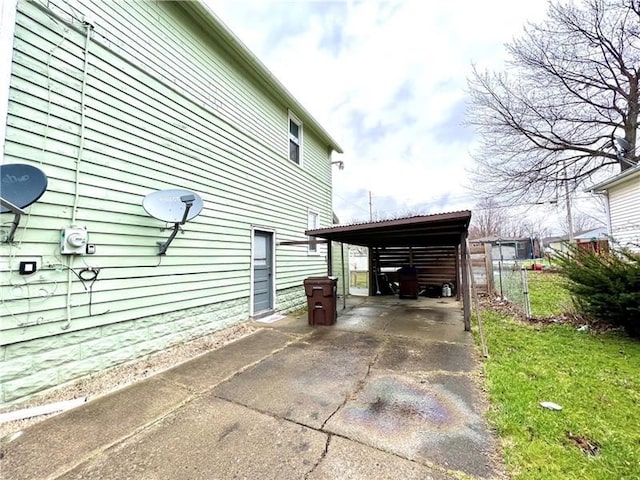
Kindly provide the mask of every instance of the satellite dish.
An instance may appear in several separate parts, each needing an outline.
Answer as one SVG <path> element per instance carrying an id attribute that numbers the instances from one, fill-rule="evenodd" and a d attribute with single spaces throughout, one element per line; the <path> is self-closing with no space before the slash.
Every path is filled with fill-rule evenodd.
<path id="1" fill-rule="evenodd" d="M 144 198 L 142 203 L 143 207 L 148 214 L 157 219 L 174 224 L 172 232 L 168 239 L 164 242 L 159 242 L 159 255 L 165 255 L 169 246 L 176 236 L 181 225 L 194 218 L 200 213 L 203 207 L 203 202 L 199 195 L 191 191 L 185 190 L 174 189 L 153 192 L 149 194 Z"/>
<path id="2" fill-rule="evenodd" d="M 25 208 L 38 200 L 46 190 L 48 182 L 47 177 L 44 172 L 33 166 L 25 164 L 6 164 L 0 166 L 0 197 L 13 205 L 19 209 Z M 3 202 L 0 208 L 0 213 L 16 213 Z"/>
<path id="3" fill-rule="evenodd" d="M 203 203 L 201 197 L 192 191 L 177 189 L 163 190 L 153 192 L 145 196 L 142 203 L 144 210 L 151 216 L 159 220 L 170 223 L 184 223 L 196 217 L 201 211 L 203 207 Z"/>

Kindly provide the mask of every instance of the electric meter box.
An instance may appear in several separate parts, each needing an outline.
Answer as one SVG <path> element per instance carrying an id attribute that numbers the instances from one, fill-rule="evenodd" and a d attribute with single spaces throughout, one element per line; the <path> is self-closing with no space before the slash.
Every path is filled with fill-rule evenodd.
<path id="1" fill-rule="evenodd" d="M 71 226 L 61 230 L 61 253 L 68 255 L 77 255 L 85 253 L 88 240 L 88 233 L 86 227 L 82 226 Z"/>

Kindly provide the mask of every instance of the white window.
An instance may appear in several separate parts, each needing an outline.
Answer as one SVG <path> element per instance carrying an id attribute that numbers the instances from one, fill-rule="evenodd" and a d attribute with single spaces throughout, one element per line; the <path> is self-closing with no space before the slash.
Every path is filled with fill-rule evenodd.
<path id="1" fill-rule="evenodd" d="M 319 218 L 319 213 L 310 210 L 308 213 L 308 230 L 318 229 L 320 225 Z M 308 250 L 309 253 L 318 253 L 319 249 L 317 243 L 309 243 Z M 309 240 L 310 242 L 317 239 L 314 237 L 309 236 Z"/>
<path id="2" fill-rule="evenodd" d="M 301 165 L 302 161 L 303 128 L 302 123 L 290 112 L 289 115 L 289 159 L 296 164 Z"/>

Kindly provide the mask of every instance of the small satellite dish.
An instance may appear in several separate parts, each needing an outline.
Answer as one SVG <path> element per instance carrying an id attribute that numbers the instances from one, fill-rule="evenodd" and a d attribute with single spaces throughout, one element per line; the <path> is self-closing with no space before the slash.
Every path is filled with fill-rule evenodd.
<path id="1" fill-rule="evenodd" d="M 6 164 L 0 166 L 0 197 L 20 209 L 27 207 L 38 200 L 46 190 L 48 182 L 47 177 L 44 172 L 33 166 L 25 164 Z M 0 208 L 0 213 L 7 213 L 14 211 L 3 203 Z"/>
<path id="2" fill-rule="evenodd" d="M 159 220 L 170 223 L 183 223 L 196 217 L 201 211 L 203 207 L 203 203 L 201 197 L 192 191 L 176 189 L 162 190 L 153 192 L 145 196 L 142 203 L 144 210 L 151 216 Z"/>
<path id="3" fill-rule="evenodd" d="M 174 189 L 153 192 L 147 195 L 143 200 L 142 205 L 146 212 L 151 216 L 157 219 L 174 224 L 172 232 L 168 239 L 164 242 L 159 242 L 159 255 L 165 255 L 169 246 L 176 236 L 181 225 L 194 218 L 200 213 L 203 207 L 203 202 L 199 195 L 191 191 L 185 190 Z"/>

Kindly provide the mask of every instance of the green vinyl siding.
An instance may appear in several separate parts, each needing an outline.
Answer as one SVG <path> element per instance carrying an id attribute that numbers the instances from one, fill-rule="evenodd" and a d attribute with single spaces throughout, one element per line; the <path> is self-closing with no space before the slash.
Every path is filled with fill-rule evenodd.
<path id="1" fill-rule="evenodd" d="M 219 47 L 198 27 L 193 24 L 179 5 L 169 3 L 141 2 L 97 2 L 79 1 L 74 3 L 77 11 L 87 12 L 96 22 L 95 38 L 114 52 L 141 66 L 143 70 L 181 91 L 186 92 L 199 104 L 207 107 L 221 117 L 238 125 L 242 125 L 275 150 L 285 149 L 287 140 L 281 131 L 286 125 L 286 112 L 268 100 L 269 93 L 262 91 L 254 85 L 232 58 L 226 57 Z M 63 2 L 56 2 L 61 9 L 68 9 Z"/>
<path id="2" fill-rule="evenodd" d="M 349 245 L 338 242 L 332 242 L 332 254 L 331 258 L 332 276 L 337 277 L 338 279 L 338 295 L 349 295 Z"/>
<path id="3" fill-rule="evenodd" d="M 166 2 L 74 2 L 74 9 L 62 0 L 37 4 L 20 1 L 18 7 L 3 163 L 28 163 L 40 167 L 49 177 L 48 189 L 21 220 L 13 245 L 0 244 L 1 299 L 4 311 L 0 319 L 0 359 L 17 344 L 27 353 L 32 343 L 47 339 L 55 349 L 73 334 L 127 324 L 132 329 L 148 329 L 148 318 L 166 320 L 171 335 L 157 345 L 168 345 L 249 317 L 250 307 L 251 228 L 274 230 L 276 247 L 276 308 L 287 312 L 304 304 L 303 278 L 326 273 L 326 247 L 320 247 L 321 255 L 308 255 L 306 246 L 279 244 L 283 242 L 305 240 L 308 207 L 319 211 L 323 227 L 332 219 L 330 148 L 312 128 L 304 130 L 304 168 L 291 163 L 287 156 L 288 106 L 282 103 L 189 18 L 182 6 Z M 149 192 L 172 188 L 194 190 L 204 199 L 202 213 L 184 225 L 164 256 L 158 256 L 158 242 L 166 241 L 171 229 L 145 213 L 141 201 Z M 96 255 L 68 256 L 60 255 L 60 231 L 71 224 L 76 196 L 75 224 L 85 226 Z M 87 78 L 83 79 L 85 31 L 78 17 L 82 12 L 93 19 L 94 29 L 89 40 Z M 25 278 L 15 271 L 22 258 L 37 259 L 39 271 Z M 140 349 L 130 348 L 129 358 L 148 350 L 151 333 L 139 334 Z M 77 274 L 88 267 L 99 271 L 95 281 L 82 281 Z M 67 361 L 60 369 L 90 373 L 90 367 L 76 368 Z M 113 358 L 120 358 L 122 345 L 113 339 Z M 4 400 L 17 398 L 10 385 L 4 387 Z M 50 375 L 34 370 L 33 378 L 45 378 L 49 387 Z M 84 79 L 84 122 L 80 111 Z M 32 390 L 21 381 L 19 392 Z"/>

